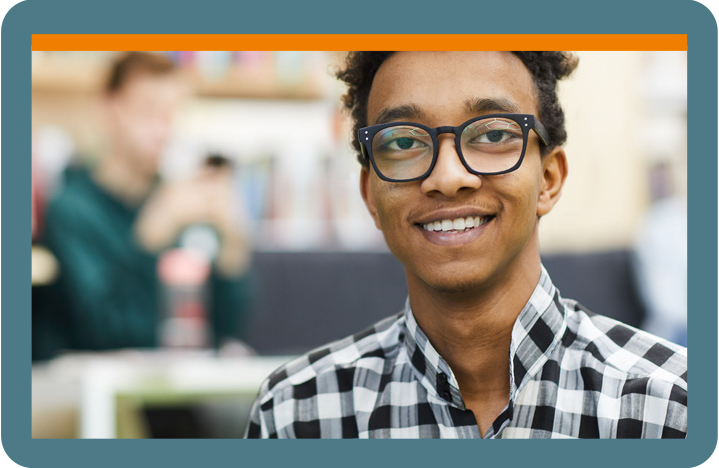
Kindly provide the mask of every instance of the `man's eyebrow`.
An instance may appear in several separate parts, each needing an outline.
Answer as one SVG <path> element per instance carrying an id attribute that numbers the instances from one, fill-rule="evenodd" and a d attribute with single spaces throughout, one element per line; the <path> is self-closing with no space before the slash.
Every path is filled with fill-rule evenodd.
<path id="1" fill-rule="evenodd" d="M 478 115 L 494 112 L 509 113 L 520 113 L 519 107 L 511 100 L 503 98 L 493 99 L 483 98 L 473 99 L 465 101 L 465 108 L 468 113 Z"/>
<path id="2" fill-rule="evenodd" d="M 395 107 L 386 108 L 380 111 L 373 125 L 381 124 L 395 121 L 408 120 L 414 121 L 421 120 L 425 117 L 424 113 L 417 105 L 409 104 L 411 105 L 406 105 Z"/>

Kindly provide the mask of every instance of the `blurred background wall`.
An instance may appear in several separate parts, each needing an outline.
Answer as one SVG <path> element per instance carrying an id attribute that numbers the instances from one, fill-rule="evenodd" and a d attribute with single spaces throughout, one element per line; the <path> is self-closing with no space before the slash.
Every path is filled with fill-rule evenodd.
<path id="1" fill-rule="evenodd" d="M 565 109 L 568 135 L 566 149 L 569 159 L 569 175 L 563 197 L 553 212 L 544 220 L 540 234 L 544 251 L 583 251 L 632 247 L 643 215 L 652 202 L 672 194 L 685 196 L 686 190 L 686 52 L 579 52 L 580 63 L 574 75 L 560 84 L 560 99 Z"/>

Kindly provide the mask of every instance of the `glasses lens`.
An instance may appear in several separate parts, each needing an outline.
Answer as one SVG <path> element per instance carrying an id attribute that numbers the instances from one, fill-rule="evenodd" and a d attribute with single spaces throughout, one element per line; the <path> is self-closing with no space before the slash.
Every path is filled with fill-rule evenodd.
<path id="1" fill-rule="evenodd" d="M 476 171 L 486 173 L 493 173 L 505 171 L 515 166 L 520 159 L 524 143 L 522 130 L 519 124 L 511 119 L 501 118 L 489 118 L 476 121 L 466 127 L 461 136 L 462 153 L 468 165 Z"/>
<path id="2" fill-rule="evenodd" d="M 421 176 L 428 170 L 431 165 L 433 153 L 433 143 L 430 135 L 424 130 L 418 127 L 401 125 L 386 128 L 378 132 L 374 137 L 372 143 L 372 153 L 379 172 L 386 177 L 396 180 L 407 180 Z"/>

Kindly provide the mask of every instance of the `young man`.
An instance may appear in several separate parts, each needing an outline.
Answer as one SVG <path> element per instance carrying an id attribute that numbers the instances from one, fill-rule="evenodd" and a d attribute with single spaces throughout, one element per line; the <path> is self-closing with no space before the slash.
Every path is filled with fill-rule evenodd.
<path id="1" fill-rule="evenodd" d="M 56 310 L 54 338 L 42 337 L 56 343 L 41 356 L 46 359 L 61 349 L 88 350 L 155 347 L 158 343 L 158 324 L 160 316 L 161 294 L 157 271 L 158 256 L 175 245 L 184 228 L 196 222 L 211 225 L 222 240 L 210 285 L 212 329 L 217 345 L 236 337 L 251 292 L 248 277 L 249 246 L 234 208 L 231 174 L 227 170 L 208 167 L 190 179 L 171 183 L 161 181 L 158 176 L 159 159 L 170 136 L 171 125 L 186 91 L 174 63 L 164 55 L 146 52 L 131 52 L 121 56 L 111 67 L 102 101 L 108 140 L 106 151 L 92 167 L 69 167 L 60 191 L 49 204 L 46 223 L 46 241 L 60 262 L 64 310 Z"/>
<path id="2" fill-rule="evenodd" d="M 590 314 L 574 301 L 561 298 L 540 262 L 537 231 L 540 217 L 549 213 L 560 196 L 567 172 L 563 115 L 556 96 L 556 81 L 571 73 L 577 62 L 571 55 L 557 52 L 362 52 L 351 54 L 341 77 L 350 87 L 344 101 L 355 119 L 355 147 L 360 150 L 362 196 L 375 223 L 393 253 L 405 266 L 409 296 L 405 310 L 361 333 L 309 353 L 277 370 L 263 385 L 253 410 L 247 434 L 251 438 L 431 438 L 669 438 L 686 436 L 686 349 L 604 317 Z"/>

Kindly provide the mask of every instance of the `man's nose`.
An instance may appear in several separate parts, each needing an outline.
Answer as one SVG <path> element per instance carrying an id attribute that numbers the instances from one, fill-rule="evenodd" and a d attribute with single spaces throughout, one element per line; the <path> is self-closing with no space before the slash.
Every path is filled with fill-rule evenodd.
<path id="1" fill-rule="evenodd" d="M 463 189 L 478 190 L 481 186 L 482 182 L 481 177 L 470 173 L 465 167 L 460 159 L 454 140 L 453 135 L 438 135 L 439 144 L 437 160 L 433 169 L 429 176 L 422 181 L 421 188 L 425 194 L 440 193 L 448 197 L 454 196 Z"/>

